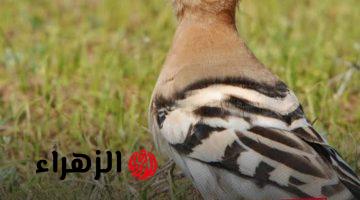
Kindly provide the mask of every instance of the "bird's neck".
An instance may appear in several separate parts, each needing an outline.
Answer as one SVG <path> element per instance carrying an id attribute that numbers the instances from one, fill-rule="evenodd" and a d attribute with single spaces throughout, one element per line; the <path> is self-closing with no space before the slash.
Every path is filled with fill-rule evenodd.
<path id="1" fill-rule="evenodd" d="M 180 68 L 188 66 L 205 65 L 209 64 L 212 65 L 227 63 L 237 64 L 246 57 L 253 56 L 247 48 L 245 44 L 238 34 L 235 23 L 235 19 L 233 15 L 226 13 L 219 13 L 215 14 L 199 12 L 197 14 L 189 13 L 185 13 L 179 23 L 173 42 L 173 44 L 169 52 L 165 65 L 166 68 Z"/>
<path id="2" fill-rule="evenodd" d="M 191 22 L 198 24 L 215 23 L 221 23 L 229 25 L 233 27 L 235 27 L 235 9 L 229 9 L 217 11 L 216 12 L 214 11 L 212 12 L 208 10 L 198 9 L 194 9 L 188 8 L 183 11 L 181 15 L 177 15 L 180 22 Z"/>
<path id="3" fill-rule="evenodd" d="M 235 24 L 235 20 L 230 16 L 225 14 L 223 15 L 209 16 L 206 18 L 199 18 L 199 15 L 184 15 L 179 24 L 173 42 L 173 44 L 169 52 L 158 80 L 156 88 L 161 90 L 163 96 L 170 97 L 187 86 L 190 83 L 194 83 L 200 80 L 211 79 L 224 79 L 230 77 L 241 77 L 255 79 L 265 83 L 271 84 L 276 82 L 277 78 L 272 75 L 256 58 L 248 48 L 245 43 L 238 34 Z"/>

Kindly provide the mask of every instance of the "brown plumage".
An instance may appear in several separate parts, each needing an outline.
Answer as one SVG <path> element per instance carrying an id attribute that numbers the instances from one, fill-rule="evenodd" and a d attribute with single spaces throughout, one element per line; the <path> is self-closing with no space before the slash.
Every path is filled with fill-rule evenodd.
<path id="1" fill-rule="evenodd" d="M 235 24 L 234 11 L 236 3 L 230 4 L 222 3 L 229 6 L 222 9 L 218 8 L 211 12 L 203 11 L 196 12 L 204 4 L 210 7 L 215 1 L 208 0 L 209 4 L 205 3 L 196 3 L 195 5 L 190 6 L 185 2 L 179 0 L 175 0 L 175 6 L 177 10 L 180 9 L 179 24 L 173 40 L 173 44 L 169 52 L 161 73 L 155 90 L 161 90 L 164 95 L 169 97 L 178 91 L 184 88 L 188 84 L 206 78 L 220 78 L 231 76 L 251 76 L 261 82 L 271 84 L 275 84 L 279 79 L 263 66 L 248 48 L 243 40 L 238 35 Z M 229 2 L 225 0 L 220 2 Z"/>

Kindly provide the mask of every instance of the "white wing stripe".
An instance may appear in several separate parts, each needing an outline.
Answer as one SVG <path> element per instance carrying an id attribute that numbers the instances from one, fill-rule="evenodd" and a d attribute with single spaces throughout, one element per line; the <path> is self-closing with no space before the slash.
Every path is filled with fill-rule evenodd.
<path id="1" fill-rule="evenodd" d="M 226 97 L 230 95 L 243 98 L 244 99 L 251 102 L 255 105 L 260 108 L 268 109 L 278 113 L 284 115 L 288 114 L 296 110 L 299 105 L 298 101 L 296 97 L 292 92 L 288 92 L 284 98 L 274 98 L 270 97 L 258 92 L 259 91 L 239 87 L 224 85 L 214 85 L 206 88 L 190 91 L 186 99 L 178 101 L 180 105 L 185 105 L 200 106 L 208 104 L 211 104 L 211 102 L 218 102 L 222 100 Z M 280 107 L 277 105 L 283 105 Z"/>

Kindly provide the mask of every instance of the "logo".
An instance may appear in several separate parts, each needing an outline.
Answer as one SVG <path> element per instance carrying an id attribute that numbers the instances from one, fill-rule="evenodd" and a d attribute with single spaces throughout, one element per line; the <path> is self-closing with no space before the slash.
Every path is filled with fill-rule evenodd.
<path id="1" fill-rule="evenodd" d="M 155 175 L 158 165 L 155 156 L 150 152 L 145 151 L 147 150 L 141 150 L 138 152 L 134 152 L 131 156 L 128 162 L 128 168 L 131 173 L 132 176 L 138 180 L 146 180 L 150 178 Z"/>

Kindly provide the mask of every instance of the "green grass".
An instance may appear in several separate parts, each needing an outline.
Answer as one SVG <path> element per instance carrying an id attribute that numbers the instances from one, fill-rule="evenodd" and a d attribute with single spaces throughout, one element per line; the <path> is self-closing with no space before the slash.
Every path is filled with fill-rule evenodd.
<path id="1" fill-rule="evenodd" d="M 90 0 L 0 0 L 0 199 L 63 199 L 135 198 L 145 199 L 157 192 L 151 181 L 138 183 L 128 175 L 126 161 L 131 152 L 144 147 L 155 152 L 162 164 L 165 159 L 153 149 L 152 141 L 147 129 L 147 107 L 154 84 L 171 42 L 176 25 L 170 2 L 166 0 L 106 0 L 102 1 Z M 360 55 L 359 0 L 326 0 L 320 1 L 300 0 L 243 0 L 237 14 L 239 31 L 255 54 L 293 89 L 301 101 L 310 120 L 316 120 L 315 127 L 324 134 L 356 171 L 360 173 L 360 76 L 359 71 Z M 121 150 L 124 156 L 124 170 L 120 176 L 108 175 L 105 180 L 97 182 L 86 176 L 71 176 L 61 183 L 56 175 L 35 175 L 35 161 L 46 156 L 55 146 L 63 156 L 74 152 L 93 153 L 95 149 Z M 173 187 L 156 197 L 177 199 L 197 197 L 188 181 L 181 179 L 174 182 L 165 174 L 161 179 Z M 346 81 L 346 73 L 353 75 Z M 340 87 L 346 88 L 342 93 Z"/>

